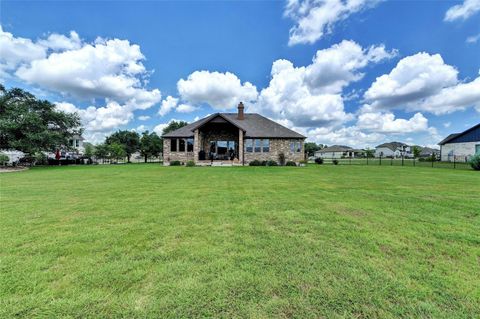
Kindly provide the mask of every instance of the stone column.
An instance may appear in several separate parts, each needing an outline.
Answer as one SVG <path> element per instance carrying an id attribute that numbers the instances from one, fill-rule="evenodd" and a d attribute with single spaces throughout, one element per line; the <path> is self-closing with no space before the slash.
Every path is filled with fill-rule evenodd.
<path id="1" fill-rule="evenodd" d="M 199 138 L 200 138 L 199 130 L 197 128 L 194 132 L 194 149 L 193 147 L 194 155 L 194 162 L 197 163 L 199 159 L 198 156 L 198 154 L 200 150 L 200 142 Z"/>
<path id="2" fill-rule="evenodd" d="M 239 129 L 239 161 L 243 166 L 244 160 L 244 145 L 243 130 L 241 129 Z"/>

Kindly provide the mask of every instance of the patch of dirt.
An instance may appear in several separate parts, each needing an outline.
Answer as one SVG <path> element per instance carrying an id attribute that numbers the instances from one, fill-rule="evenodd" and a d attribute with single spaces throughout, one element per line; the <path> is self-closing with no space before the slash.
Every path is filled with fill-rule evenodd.
<path id="1" fill-rule="evenodd" d="M 0 173 L 4 173 L 15 172 L 23 171 L 29 169 L 26 167 L 0 167 Z"/>

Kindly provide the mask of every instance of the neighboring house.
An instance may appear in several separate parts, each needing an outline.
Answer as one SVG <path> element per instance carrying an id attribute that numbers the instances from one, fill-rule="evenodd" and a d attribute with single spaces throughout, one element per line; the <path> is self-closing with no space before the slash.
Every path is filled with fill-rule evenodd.
<path id="1" fill-rule="evenodd" d="M 279 155 L 283 153 L 286 161 L 298 162 L 304 159 L 304 136 L 256 113 L 244 113 L 244 105 L 240 102 L 237 113 L 216 113 L 176 130 L 163 135 L 164 143 L 163 156 L 165 165 L 169 165 L 171 161 L 177 160 L 183 162 L 193 160 L 196 164 L 221 163 L 244 165 L 253 160 L 272 160 L 279 161 Z"/>
<path id="2" fill-rule="evenodd" d="M 59 150 L 60 156 L 60 160 L 64 160 L 77 159 L 82 157 L 85 151 L 84 145 L 83 141 L 85 141 L 83 137 L 79 135 L 75 135 L 68 141 L 68 145 L 60 148 Z M 50 159 L 56 159 L 56 151 L 52 152 L 48 152 L 46 156 Z"/>
<path id="3" fill-rule="evenodd" d="M 476 154 L 480 154 L 480 123 L 460 133 L 451 134 L 439 143 L 441 148 L 440 152 L 442 161 L 466 161 L 472 156 Z"/>
<path id="4" fill-rule="evenodd" d="M 376 145 L 375 153 L 375 157 L 391 157 L 396 158 L 404 156 L 405 157 L 410 158 L 408 157 L 413 157 L 413 152 L 412 147 L 404 143 L 398 142 L 390 142 L 388 143 L 381 144 L 377 146 Z"/>
<path id="5" fill-rule="evenodd" d="M 358 149 L 353 149 L 352 147 L 340 145 L 332 145 L 334 146 L 327 147 L 322 149 L 315 152 L 315 157 L 318 158 L 330 159 L 339 158 L 348 158 L 363 157 L 364 155 L 364 150 Z"/>
<path id="6" fill-rule="evenodd" d="M 420 152 L 419 155 L 420 158 L 427 158 L 432 156 L 433 154 L 437 160 L 440 156 L 440 150 L 427 147 L 422 147 Z"/>

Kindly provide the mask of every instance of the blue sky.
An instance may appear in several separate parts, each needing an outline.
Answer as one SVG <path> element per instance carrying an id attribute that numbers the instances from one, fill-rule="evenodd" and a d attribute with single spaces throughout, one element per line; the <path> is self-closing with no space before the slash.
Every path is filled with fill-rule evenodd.
<path id="1" fill-rule="evenodd" d="M 235 106 L 241 99 L 247 106 L 247 111 L 258 112 L 306 135 L 310 141 L 329 144 L 346 144 L 357 147 L 372 146 L 384 141 L 397 140 L 424 145 L 433 145 L 446 135 L 480 122 L 480 1 L 394 1 L 360 0 L 298 1 L 183 1 L 124 1 L 46 2 L 0 1 L 0 80 L 6 87 L 19 86 L 57 103 L 61 110 L 80 113 L 86 130 L 85 137 L 98 143 L 104 136 L 118 129 L 154 130 L 158 132 L 172 119 L 190 121 L 218 111 L 235 111 Z"/>

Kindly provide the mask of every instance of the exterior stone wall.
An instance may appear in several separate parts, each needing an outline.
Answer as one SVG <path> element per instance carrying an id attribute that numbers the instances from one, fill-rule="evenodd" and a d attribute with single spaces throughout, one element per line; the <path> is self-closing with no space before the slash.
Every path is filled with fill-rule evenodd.
<path id="1" fill-rule="evenodd" d="M 480 145 L 480 141 L 475 142 L 455 143 L 449 143 L 441 146 L 441 161 L 454 161 L 454 155 L 455 157 L 455 161 L 464 161 L 468 159 L 475 154 L 476 150 L 476 145 Z"/>
<path id="2" fill-rule="evenodd" d="M 270 139 L 270 151 L 265 153 L 261 152 L 246 152 L 246 144 L 244 140 L 244 153 L 245 165 L 248 165 L 249 161 L 258 160 L 262 161 L 267 160 L 275 160 L 278 164 L 279 160 L 279 154 L 282 153 L 285 155 L 285 161 L 293 161 L 297 163 L 302 160 L 304 160 L 304 141 L 300 139 Z M 301 152 L 291 152 L 290 143 L 295 141 L 300 142 L 301 148 Z"/>
<path id="3" fill-rule="evenodd" d="M 185 151 L 183 152 L 171 152 L 171 143 L 172 139 L 168 138 L 164 138 L 163 151 L 163 157 L 164 161 L 163 164 L 167 166 L 171 164 L 169 162 L 177 160 L 184 163 L 190 160 L 194 160 L 194 152 L 186 152 L 187 148 L 185 145 Z M 172 140 L 176 140 L 178 139 L 174 139 Z M 178 146 L 177 149 L 178 151 Z"/>
<path id="4" fill-rule="evenodd" d="M 194 150 L 198 148 L 197 155 L 199 150 L 205 150 L 207 155 L 209 151 L 209 140 L 233 140 L 239 144 L 236 146 L 240 151 L 243 147 L 244 162 L 246 166 L 250 161 L 257 160 L 264 161 L 273 160 L 279 163 L 279 154 L 282 153 L 285 155 L 285 161 L 293 161 L 298 164 L 301 160 L 304 160 L 304 141 L 300 139 L 270 139 L 270 145 L 269 152 L 262 152 L 263 148 L 262 147 L 261 152 L 246 152 L 246 144 L 245 139 L 239 141 L 239 135 L 224 132 L 220 132 L 206 136 L 200 132 L 198 135 L 200 144 L 194 140 Z M 195 152 L 171 152 L 171 143 L 172 139 L 168 138 L 164 139 L 163 151 L 164 165 L 170 165 L 170 162 L 177 160 L 184 163 L 190 160 L 195 160 L 196 162 L 198 156 L 195 156 Z M 300 152 L 292 152 L 290 146 L 290 142 L 300 142 L 301 150 Z M 241 152 L 237 156 L 241 164 Z M 197 143 L 202 145 L 195 146 Z"/>

